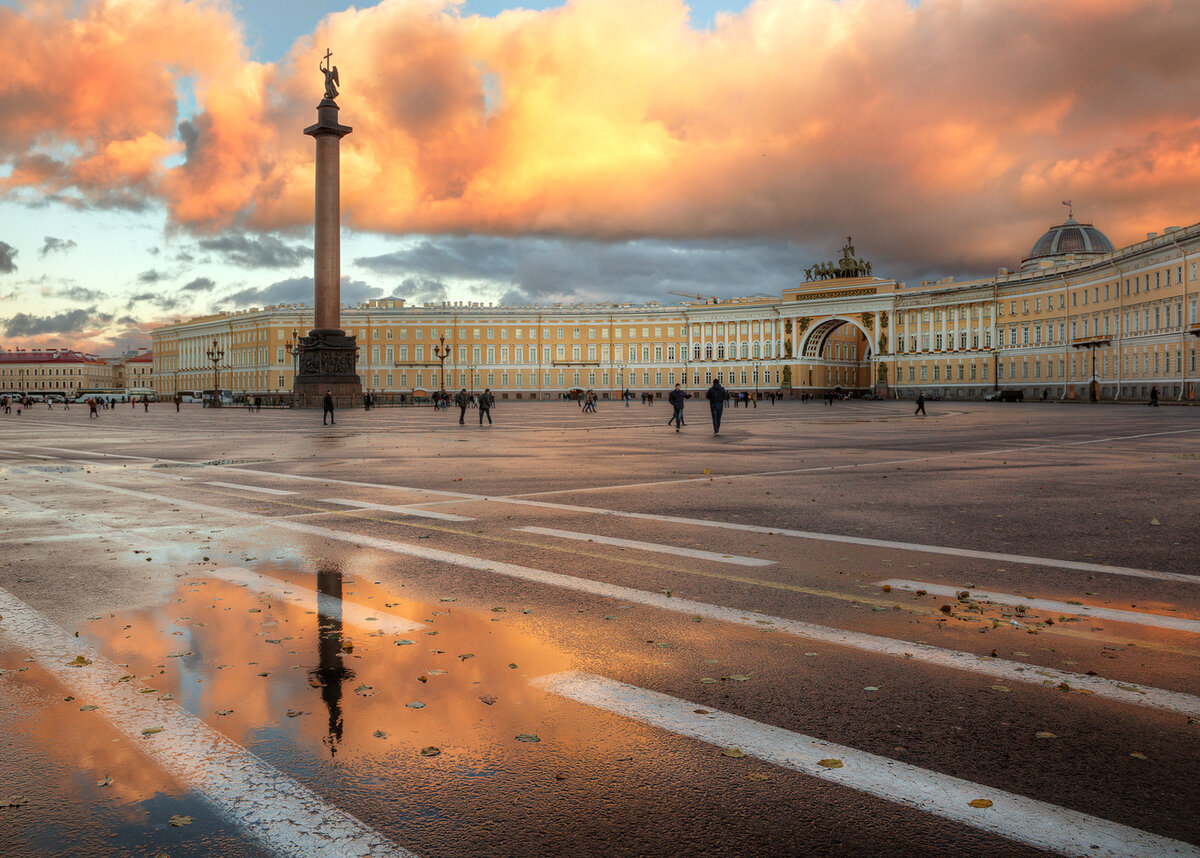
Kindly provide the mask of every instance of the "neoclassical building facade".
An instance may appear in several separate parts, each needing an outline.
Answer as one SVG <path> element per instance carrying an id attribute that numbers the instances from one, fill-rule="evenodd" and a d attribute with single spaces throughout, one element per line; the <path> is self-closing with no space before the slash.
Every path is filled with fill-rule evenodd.
<path id="1" fill-rule="evenodd" d="M 1070 218 L 1040 237 L 1018 269 L 967 282 L 948 278 L 914 286 L 876 275 L 845 246 L 842 259 L 798 273 L 798 284 L 778 295 L 676 303 L 507 306 L 455 301 L 413 306 L 400 299 L 377 300 L 342 309 L 342 327 L 358 339 L 358 370 L 364 389 L 382 397 L 423 396 L 439 389 L 491 388 L 499 398 L 550 399 L 584 388 L 612 398 L 623 390 L 664 394 L 678 382 L 689 388 L 707 387 L 717 377 L 731 390 L 820 394 L 830 390 L 913 398 L 919 390 L 947 398 L 978 399 L 997 389 L 1020 390 L 1025 397 L 1143 399 L 1156 386 L 1164 399 L 1194 400 L 1198 383 L 1200 226 L 1172 227 L 1119 250 L 1097 228 Z M 207 316 L 163 326 L 153 332 L 153 379 L 160 395 L 219 386 L 240 393 L 276 395 L 290 392 L 297 364 L 292 345 L 314 324 L 311 306 L 283 305 Z"/>

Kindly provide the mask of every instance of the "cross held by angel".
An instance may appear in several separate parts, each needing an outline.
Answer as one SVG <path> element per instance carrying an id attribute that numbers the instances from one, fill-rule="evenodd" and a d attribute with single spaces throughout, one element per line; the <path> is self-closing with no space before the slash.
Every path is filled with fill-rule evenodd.
<path id="1" fill-rule="evenodd" d="M 327 48 L 323 63 L 319 67 L 324 75 L 325 81 L 325 93 L 324 97 L 331 100 L 336 99 L 338 92 L 337 88 L 340 84 L 337 67 L 330 64 L 331 51 Z"/>

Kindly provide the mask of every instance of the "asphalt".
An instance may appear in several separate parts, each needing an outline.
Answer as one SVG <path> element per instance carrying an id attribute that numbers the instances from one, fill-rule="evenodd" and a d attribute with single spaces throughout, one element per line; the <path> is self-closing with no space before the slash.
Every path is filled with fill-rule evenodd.
<path id="1" fill-rule="evenodd" d="M 491 427 L 423 407 L 340 412 L 330 427 L 315 412 L 122 406 L 91 420 L 81 406 L 0 417 L 0 855 L 318 855 L 311 844 L 281 845 L 245 804 L 230 806 L 193 769 L 148 751 L 182 739 L 122 729 L 116 702 L 85 710 L 72 678 L 111 664 L 133 695 L 193 717 L 310 794 L 331 820 L 347 814 L 383 841 L 417 855 L 1076 855 L 1056 839 L 1062 808 L 1123 826 L 1113 845 L 1078 854 L 1200 854 L 1200 642 L 1195 629 L 1154 625 L 1161 618 L 1200 620 L 1200 409 L 1049 403 L 929 403 L 927 418 L 896 402 L 783 403 L 728 410 L 715 436 L 705 407 L 688 404 L 682 433 L 667 427 L 668 407 L 601 403 L 593 416 L 571 403 L 498 402 Z M 998 821 L 1001 808 L 938 810 L 732 749 L 742 733 L 718 745 L 547 691 L 543 679 L 570 670 L 755 723 L 876 755 L 881 772 L 902 763 L 967 783 L 1034 800 L 1046 832 Z M 69 669 L 17 621 L 31 609 L 94 664 Z M 882 585 L 897 579 L 954 589 L 946 596 Z M 1124 610 L 1143 622 L 1088 616 L 1088 607 Z M 1130 828 L 1166 839 L 1146 848 L 1128 837 Z M 1014 595 L 1013 604 L 979 598 L 978 592 Z"/>

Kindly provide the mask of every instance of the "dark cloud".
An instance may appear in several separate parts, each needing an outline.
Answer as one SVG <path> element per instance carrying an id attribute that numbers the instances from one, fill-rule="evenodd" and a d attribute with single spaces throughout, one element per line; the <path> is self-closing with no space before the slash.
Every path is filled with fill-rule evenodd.
<path id="1" fill-rule="evenodd" d="M 14 247 L 5 242 L 0 241 L 0 273 L 13 273 L 17 268 L 14 260 L 19 251 Z"/>
<path id="2" fill-rule="evenodd" d="M 79 333 L 92 326 L 109 322 L 113 317 L 108 314 L 97 314 L 95 306 L 85 309 L 77 309 L 50 316 L 35 316 L 24 313 L 18 313 L 3 322 L 5 336 L 13 337 L 24 337 L 48 334 L 60 334 Z"/>
<path id="3" fill-rule="evenodd" d="M 138 282 L 148 284 L 156 283 L 169 277 L 166 273 L 154 269 L 150 269 L 140 273 L 137 278 Z"/>
<path id="4" fill-rule="evenodd" d="M 404 298 L 412 304 L 421 305 L 428 302 L 440 302 L 448 300 L 449 294 L 447 285 L 439 280 L 425 277 L 408 277 L 403 280 L 400 285 L 393 290 L 393 297 Z"/>
<path id="5" fill-rule="evenodd" d="M 838 247 L 810 248 L 783 241 L 696 240 L 692 241 L 641 240 L 622 242 L 604 242 L 573 239 L 469 237 L 426 238 L 411 247 L 380 256 L 355 259 L 355 264 L 373 271 L 403 276 L 395 294 L 417 300 L 444 300 L 448 283 L 470 284 L 477 292 L 499 295 L 502 304 L 516 304 L 555 301 L 644 301 L 679 302 L 687 298 L 669 294 L 670 290 L 723 297 L 776 293 L 802 280 L 804 267 L 839 255 Z"/>
<path id="6" fill-rule="evenodd" d="M 141 323 L 131 316 L 123 316 L 117 319 L 117 323 L 131 327 L 139 327 Z"/>
<path id="7" fill-rule="evenodd" d="M 181 291 L 188 292 L 207 292 L 212 290 L 215 286 L 215 282 L 209 278 L 205 277 L 199 277 L 182 286 Z"/>
<path id="8" fill-rule="evenodd" d="M 287 268 L 300 264 L 313 257 L 312 249 L 303 245 L 289 245 L 275 236 L 267 235 L 260 238 L 253 238 L 243 235 L 226 235 L 215 238 L 202 240 L 198 243 L 202 249 L 217 252 L 229 263 L 249 268 Z"/>
<path id="9" fill-rule="evenodd" d="M 57 292 L 57 296 L 63 298 L 79 302 L 93 302 L 101 300 L 107 297 L 104 292 L 80 286 L 73 286 L 64 288 Z"/>
<path id="10" fill-rule="evenodd" d="M 314 279 L 310 277 L 299 277 L 283 280 L 261 288 L 246 288 L 224 297 L 218 303 L 225 306 L 231 306 L 237 308 L 255 306 L 261 307 L 269 305 L 285 303 L 299 303 L 312 304 L 314 295 Z M 384 294 L 383 290 L 343 275 L 340 288 L 340 296 L 342 304 L 353 304 L 380 297 Z"/>
<path id="11" fill-rule="evenodd" d="M 126 305 L 126 309 L 130 309 L 137 303 L 147 303 L 162 310 L 167 311 L 176 309 L 184 303 L 183 299 L 175 296 L 160 293 L 148 292 L 143 292 L 131 296 Z"/>
<path id="12" fill-rule="evenodd" d="M 45 236 L 43 244 L 39 252 L 39 256 L 43 258 L 52 252 L 58 251 L 63 252 L 67 252 L 77 246 L 76 241 L 69 239 L 62 239 L 51 236 Z"/>

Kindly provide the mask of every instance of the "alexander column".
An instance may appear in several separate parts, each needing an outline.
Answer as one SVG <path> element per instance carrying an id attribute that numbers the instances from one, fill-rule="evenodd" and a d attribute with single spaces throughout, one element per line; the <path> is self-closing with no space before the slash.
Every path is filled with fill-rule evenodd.
<path id="1" fill-rule="evenodd" d="M 361 403 L 362 387 L 356 371 L 357 346 L 354 338 L 340 329 L 340 139 L 351 132 L 351 128 L 338 123 L 337 87 L 339 83 L 337 68 L 330 65 L 331 53 L 328 49 L 320 67 L 325 79 L 325 94 L 317 108 L 317 123 L 304 129 L 303 133 L 313 137 L 316 143 L 315 200 L 314 328 L 307 337 L 301 337 L 299 367 L 294 386 L 295 402 L 302 407 L 319 407 L 324 393 L 330 389 L 340 407 Z"/>

